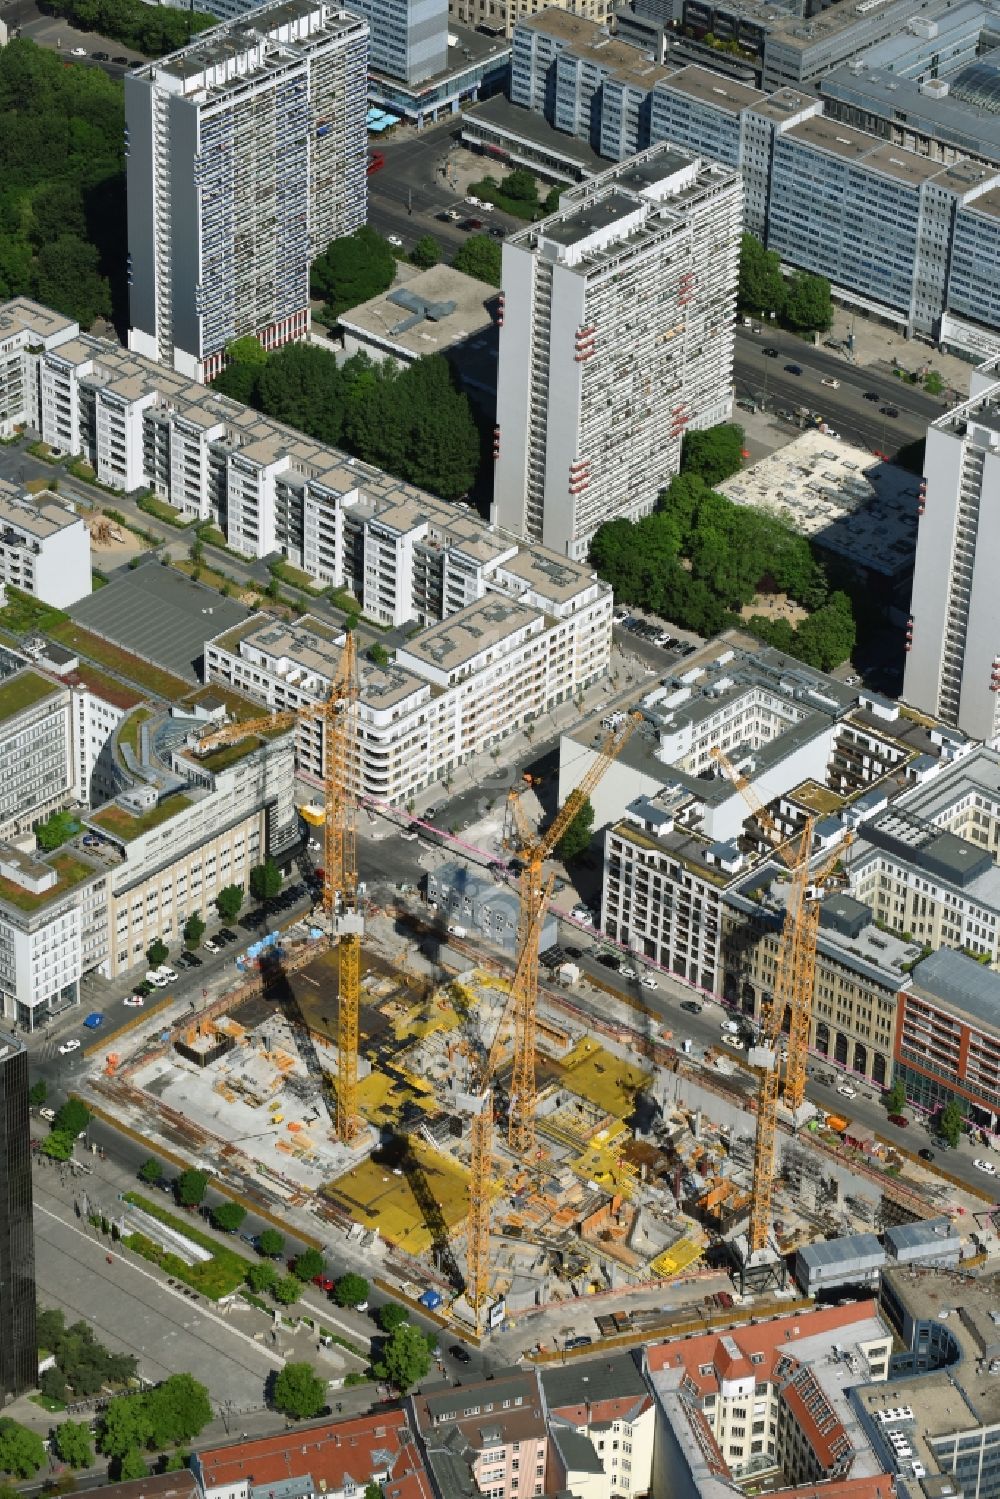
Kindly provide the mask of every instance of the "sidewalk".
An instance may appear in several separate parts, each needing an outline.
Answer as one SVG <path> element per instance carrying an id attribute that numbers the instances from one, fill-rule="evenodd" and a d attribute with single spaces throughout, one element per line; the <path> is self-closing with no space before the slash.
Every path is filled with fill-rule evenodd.
<path id="1" fill-rule="evenodd" d="M 890 327 L 855 314 L 847 308 L 836 305 L 832 327 L 820 340 L 847 340 L 852 331 L 854 335 L 853 358 L 845 354 L 845 360 L 859 366 L 891 371 L 895 359 L 903 369 L 912 372 L 937 371 L 948 389 L 941 398 L 942 410 L 968 396 L 970 373 L 974 366 L 956 356 L 939 352 L 928 344 L 904 337 Z"/>

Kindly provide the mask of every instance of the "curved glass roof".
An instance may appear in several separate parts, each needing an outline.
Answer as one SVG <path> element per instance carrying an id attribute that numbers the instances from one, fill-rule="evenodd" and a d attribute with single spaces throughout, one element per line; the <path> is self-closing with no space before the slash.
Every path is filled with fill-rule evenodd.
<path id="1" fill-rule="evenodd" d="M 966 103 L 974 105 L 994 114 L 1000 114 L 1000 66 L 980 60 L 959 70 L 950 81 L 950 94 Z"/>

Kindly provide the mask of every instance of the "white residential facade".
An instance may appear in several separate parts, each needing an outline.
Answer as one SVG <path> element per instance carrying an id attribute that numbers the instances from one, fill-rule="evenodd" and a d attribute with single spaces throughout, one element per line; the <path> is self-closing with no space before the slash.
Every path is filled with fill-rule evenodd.
<path id="1" fill-rule="evenodd" d="M 84 522 L 71 504 L 49 490 L 35 495 L 0 479 L 0 581 L 38 598 L 41 602 L 63 608 L 89 595 L 92 590 L 90 534 Z"/>
<path id="2" fill-rule="evenodd" d="M 309 265 L 332 238 L 352 232 L 366 220 L 366 87 L 369 30 L 365 21 L 320 0 L 290 0 L 263 5 L 202 34 L 185 49 L 129 73 L 125 79 L 131 348 L 202 381 L 221 370 L 226 344 L 243 335 L 257 335 L 269 349 L 306 334 L 309 324 Z"/>
<path id="3" fill-rule="evenodd" d="M 0 839 L 29 830 L 51 813 L 67 806 L 73 798 L 75 783 L 70 695 L 68 687 L 28 667 L 0 680 Z"/>
<path id="4" fill-rule="evenodd" d="M 974 738 L 994 743 L 1000 738 L 1000 596 L 996 584 L 996 559 L 1000 552 L 1000 517 L 996 503 L 1000 485 L 1000 373 L 995 362 L 973 374 L 970 399 L 928 426 L 903 691 L 904 700 Z"/>
<path id="5" fill-rule="evenodd" d="M 0 846 L 0 1013 L 23 1030 L 32 1031 L 66 1008 L 79 1003 L 79 985 L 83 971 L 101 964 L 105 947 L 106 877 L 97 865 L 75 850 L 40 858 L 7 844 Z"/>
<path id="6" fill-rule="evenodd" d="M 731 413 L 733 334 L 743 191 L 736 171 L 657 145 L 564 193 L 557 213 L 504 241 L 493 518 L 498 526 L 573 558 L 586 558 L 590 538 L 603 522 L 620 517 L 635 519 L 651 511 L 659 491 L 678 470 L 683 431 L 724 421 Z"/>

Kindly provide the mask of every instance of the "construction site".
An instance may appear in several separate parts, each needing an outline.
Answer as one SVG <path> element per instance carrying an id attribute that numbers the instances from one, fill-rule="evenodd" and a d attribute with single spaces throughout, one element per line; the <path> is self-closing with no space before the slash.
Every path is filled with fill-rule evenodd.
<path id="1" fill-rule="evenodd" d="M 605 1309 L 627 1311 L 630 1298 L 725 1266 L 738 1298 L 795 1294 L 786 1277 L 791 1253 L 817 1239 L 945 1214 L 975 1221 L 978 1204 L 961 1191 L 812 1108 L 804 1099 L 806 1036 L 815 962 L 815 891 L 834 869 L 838 849 L 814 865 L 811 822 L 782 851 L 792 879 L 776 988 L 791 1010 L 788 1018 L 774 1005 L 744 1063 L 721 1045 L 691 1059 L 648 1013 L 591 983 L 588 1003 L 539 980 L 539 940 L 552 885 L 545 861 L 634 726 L 632 721 L 609 734 L 601 753 L 542 835 L 526 820 L 517 792 L 510 795 L 507 846 L 519 852 L 520 917 L 515 961 L 489 958 L 404 909 L 380 912 L 366 905 L 357 879 L 353 823 L 342 770 L 328 773 L 325 812 L 324 926 L 302 927 L 247 953 L 241 982 L 211 1000 L 196 1019 L 137 1039 L 134 1051 L 109 1060 L 97 1091 L 169 1143 L 211 1162 L 219 1177 L 251 1183 L 290 1212 L 305 1210 L 415 1283 L 439 1289 L 447 1311 L 461 1325 L 484 1333 L 511 1318 L 587 1296 L 619 1297 Z M 324 707 L 326 756 L 343 761 L 353 665 L 347 646 L 341 677 Z M 207 749 L 255 730 L 247 723 L 208 733 Z M 768 814 L 751 808 L 766 832 Z"/>

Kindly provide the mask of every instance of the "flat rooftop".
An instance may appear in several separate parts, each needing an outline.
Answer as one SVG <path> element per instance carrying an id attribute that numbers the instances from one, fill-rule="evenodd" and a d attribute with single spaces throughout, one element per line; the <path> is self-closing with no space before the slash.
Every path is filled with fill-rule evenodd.
<path id="1" fill-rule="evenodd" d="M 658 86 L 665 91 L 682 93 L 702 103 L 736 116 L 747 108 L 753 108 L 758 112 L 769 96 L 761 91 L 696 65 L 689 65 L 669 74 Z"/>
<path id="2" fill-rule="evenodd" d="M 951 948 L 944 947 L 926 956 L 913 970 L 913 989 L 917 996 L 923 995 L 932 1000 L 944 1001 L 950 1009 L 973 1021 L 978 1028 L 993 1036 L 1000 1036 L 1000 974 L 982 965 L 966 954 Z"/>
<path id="3" fill-rule="evenodd" d="M 32 913 L 52 904 L 89 878 L 103 872 L 99 867 L 75 850 L 62 850 L 46 856 L 20 856 L 17 850 L 5 847 L 0 852 L 4 863 L 22 866 L 28 875 L 47 868 L 56 872 L 56 882 L 44 891 L 36 892 L 10 878 L 0 876 L 0 904 L 5 904 L 23 913 Z"/>
<path id="4" fill-rule="evenodd" d="M 872 53 L 862 61 L 840 66 L 825 76 L 818 85 L 824 98 L 861 104 L 889 121 L 899 112 L 905 112 L 908 125 L 988 159 L 1000 162 L 1000 117 L 970 105 L 949 93 L 939 96 L 923 92 L 918 80 L 878 65 Z"/>
<path id="5" fill-rule="evenodd" d="M 556 129 L 535 111 L 513 103 L 502 94 L 497 94 L 464 110 L 462 116 L 462 131 L 477 139 L 479 129 L 483 131 L 483 138 L 505 140 L 515 152 L 519 142 L 531 148 L 541 149 L 558 161 L 563 162 L 579 176 L 592 175 L 605 169 L 609 163 L 585 142 Z"/>
<path id="6" fill-rule="evenodd" d="M 78 329 L 78 324 L 73 320 L 28 298 L 16 297 L 0 305 L 0 338 L 22 332 L 30 332 L 44 338 L 49 338 Z"/>
<path id="7" fill-rule="evenodd" d="M 493 646 L 505 640 L 518 631 L 524 630 L 543 617 L 538 610 L 512 602 L 495 593 L 489 593 L 423 631 L 403 648 L 400 654 L 434 669 L 449 673 L 456 671 Z"/>
<path id="8" fill-rule="evenodd" d="M 343 314 L 339 322 L 348 332 L 355 331 L 414 358 L 449 351 L 487 333 L 492 334 L 496 326 L 494 310 L 499 295 L 495 287 L 441 264 L 424 271 Z"/>
<path id="9" fill-rule="evenodd" d="M 0 723 L 11 718 L 49 697 L 59 693 L 64 690 L 59 684 L 27 667 L 9 675 L 0 682 Z"/>
<path id="10" fill-rule="evenodd" d="M 5 525 L 15 528 L 41 542 L 70 526 L 81 523 L 81 517 L 52 491 L 46 490 L 32 495 L 5 481 L 0 480 L 0 533 Z"/>
<path id="11" fill-rule="evenodd" d="M 732 501 L 778 517 L 827 550 L 873 572 L 892 578 L 911 569 L 915 553 L 918 523 L 919 479 L 901 468 L 874 458 L 870 451 L 812 429 L 716 487 Z"/>

